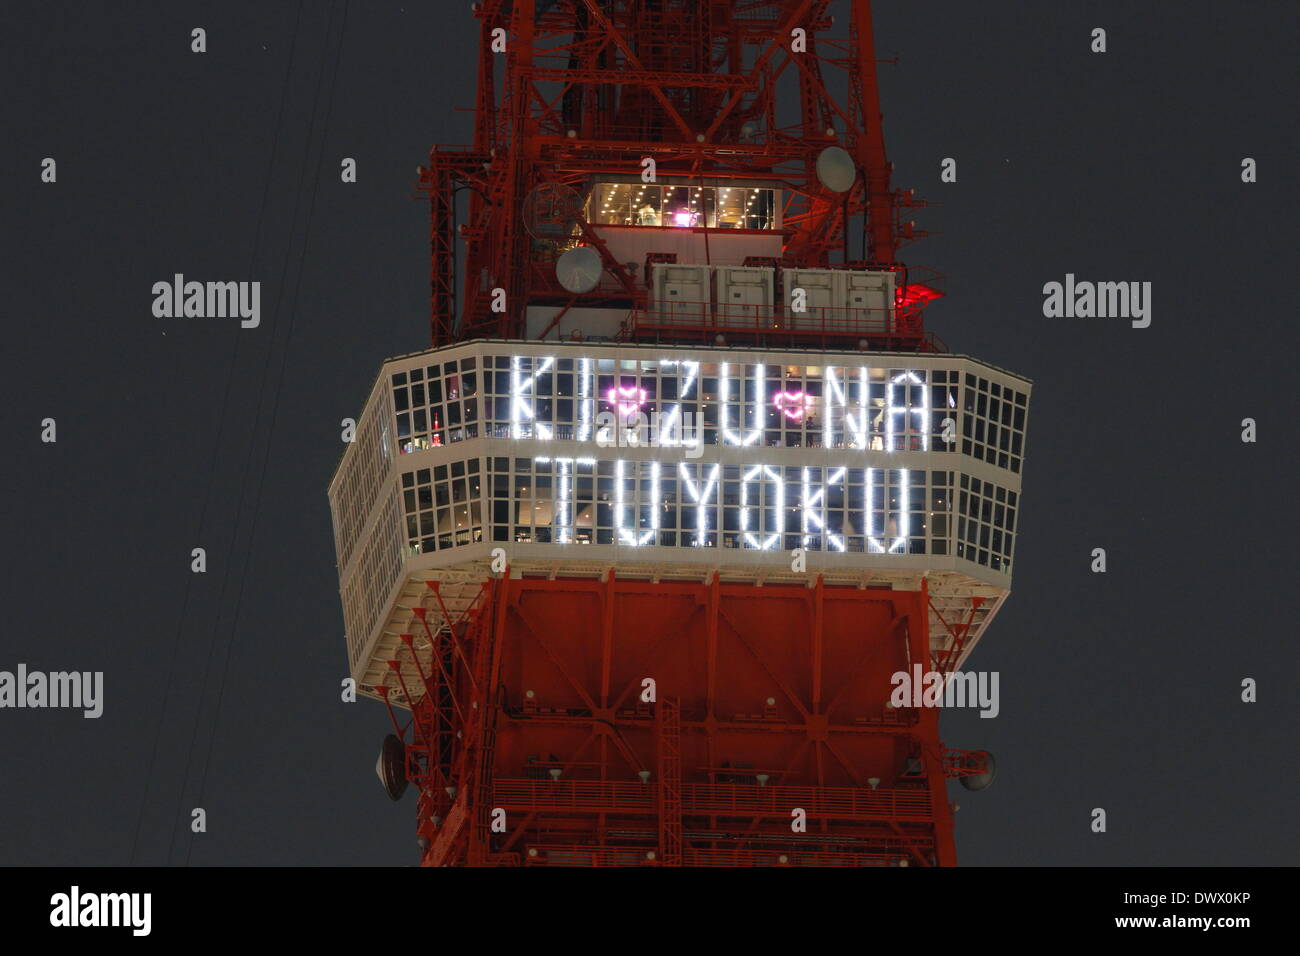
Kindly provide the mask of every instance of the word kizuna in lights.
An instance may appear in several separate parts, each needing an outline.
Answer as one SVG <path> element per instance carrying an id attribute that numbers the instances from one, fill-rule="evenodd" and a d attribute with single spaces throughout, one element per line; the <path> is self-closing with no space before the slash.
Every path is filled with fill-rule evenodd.
<path id="1" fill-rule="evenodd" d="M 596 359 L 577 359 L 573 372 L 557 370 L 554 357 L 512 357 L 509 386 L 509 437 L 549 440 L 559 437 L 598 442 L 611 414 L 622 420 L 649 414 L 652 438 L 639 444 L 695 446 L 703 426 L 719 444 L 746 447 L 772 443 L 766 431 L 776 427 L 817 430 L 823 446 L 880 451 L 910 450 L 930 451 L 930 432 L 940 430 L 939 423 L 931 421 L 931 405 L 923 371 L 893 370 L 885 378 L 881 369 L 823 367 L 818 384 L 795 387 L 768 375 L 767 367 L 719 364 L 704 379 L 697 361 L 665 361 L 658 363 L 659 376 L 596 375 Z M 684 434 L 688 420 L 696 427 L 693 436 Z"/>

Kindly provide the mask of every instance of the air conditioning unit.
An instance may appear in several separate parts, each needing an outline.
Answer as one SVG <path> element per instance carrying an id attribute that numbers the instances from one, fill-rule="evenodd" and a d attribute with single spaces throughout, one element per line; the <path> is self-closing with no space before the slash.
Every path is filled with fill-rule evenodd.
<path id="1" fill-rule="evenodd" d="M 658 263 L 653 266 L 653 288 L 654 296 L 651 303 L 651 311 L 678 324 L 708 324 L 712 291 L 713 267 L 706 265 L 691 265 L 671 263 Z"/>
<path id="2" fill-rule="evenodd" d="M 718 266 L 716 270 L 716 314 L 718 327 L 762 328 L 773 324 L 774 304 L 774 270 L 770 268 L 737 266 Z"/>

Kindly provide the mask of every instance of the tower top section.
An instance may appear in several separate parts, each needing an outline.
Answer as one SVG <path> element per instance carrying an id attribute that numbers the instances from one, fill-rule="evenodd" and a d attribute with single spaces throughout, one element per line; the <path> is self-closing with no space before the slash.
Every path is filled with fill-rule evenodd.
<path id="1" fill-rule="evenodd" d="M 480 30 L 474 142 L 471 146 L 435 146 L 419 178 L 432 210 L 432 337 L 435 347 L 466 339 L 523 337 L 530 307 L 644 309 L 653 296 L 655 268 L 666 264 L 795 269 L 839 268 L 898 273 L 894 284 L 909 334 L 919 330 L 920 307 L 937 293 L 911 280 L 898 257 L 899 248 L 920 234 L 899 213 L 921 203 L 892 188 L 881 125 L 869 1 L 850 0 L 847 35 L 837 35 L 830 0 L 742 4 L 726 0 L 486 0 L 473 6 Z M 699 238 L 684 252 L 680 240 L 685 231 Z M 644 230 L 632 242 L 626 230 Z"/>

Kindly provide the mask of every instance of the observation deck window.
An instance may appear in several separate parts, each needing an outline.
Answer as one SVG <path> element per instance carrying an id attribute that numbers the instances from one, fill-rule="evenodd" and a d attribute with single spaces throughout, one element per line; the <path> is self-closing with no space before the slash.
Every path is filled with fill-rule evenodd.
<path id="1" fill-rule="evenodd" d="M 597 183 L 593 189 L 587 206 L 587 220 L 593 224 L 631 226 L 771 230 L 776 228 L 775 209 L 777 190 L 765 187 L 674 185 L 635 183 Z"/>

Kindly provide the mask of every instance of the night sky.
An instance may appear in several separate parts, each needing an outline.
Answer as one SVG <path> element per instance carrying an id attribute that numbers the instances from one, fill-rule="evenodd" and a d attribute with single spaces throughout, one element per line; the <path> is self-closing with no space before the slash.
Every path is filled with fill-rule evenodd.
<path id="1" fill-rule="evenodd" d="M 340 455 L 339 420 L 357 414 L 383 358 L 428 347 L 428 218 L 412 187 L 430 145 L 469 142 L 477 28 L 464 2 L 330 3 L 268 3 L 7 4 L 0 39 L 0 217 L 4 233 L 3 574 L 0 667 L 105 672 L 104 717 L 87 721 L 78 711 L 0 710 L 0 864 L 415 864 L 414 796 L 389 804 L 372 770 L 388 720 L 380 704 L 339 701 L 346 664 L 326 487 Z M 895 183 L 937 203 L 915 217 L 936 235 L 906 250 L 906 261 L 943 272 L 948 295 L 926 317 L 950 347 L 1034 381 L 1014 592 L 966 668 L 1001 671 L 1001 715 L 990 721 L 967 709 L 943 716 L 945 743 L 995 753 L 1000 775 L 990 791 L 958 794 L 957 851 L 964 865 L 1281 864 L 1296 860 L 1297 702 L 1294 608 L 1295 471 L 1296 6 L 1279 2 L 895 2 L 876 3 L 882 102 Z M 262 326 L 244 331 L 234 319 L 155 319 L 151 286 L 178 273 L 194 278 L 262 281 Z M 1041 287 L 1065 278 L 1153 283 L 1153 324 L 1139 331 L 1120 319 L 1045 319 Z M 207 809 L 208 833 L 188 832 L 192 806 Z M 342 157 L 358 159 L 358 183 L 340 183 Z M 958 159 L 958 183 L 938 181 L 943 157 Z M 207 548 L 208 573 L 190 573 L 191 548 Z M 1239 701 L 1244 677 L 1259 680 L 1258 704 Z M 1089 52 L 1092 28 L 1107 29 L 1108 53 Z M 1090 832 L 1091 808 L 1107 809 L 1108 833 Z M 189 52 L 194 26 L 207 29 L 208 53 Z M 1242 418 L 1258 420 L 1258 443 L 1240 441 Z M 1095 547 L 1108 550 L 1108 573 L 1089 572 Z M 1242 158 L 1258 161 L 1258 183 L 1241 182 Z M 40 182 L 42 158 L 57 160 L 57 183 Z M 57 444 L 40 442 L 44 418 L 57 419 Z"/>

